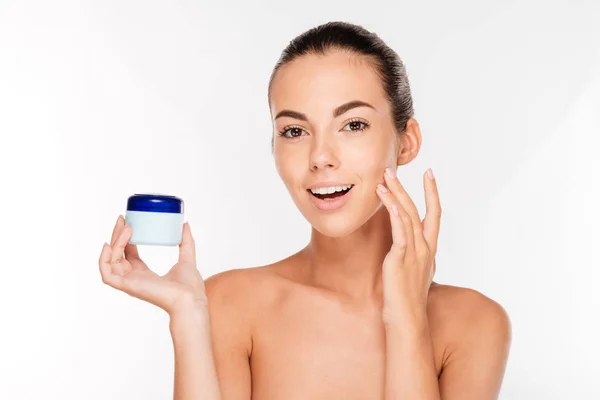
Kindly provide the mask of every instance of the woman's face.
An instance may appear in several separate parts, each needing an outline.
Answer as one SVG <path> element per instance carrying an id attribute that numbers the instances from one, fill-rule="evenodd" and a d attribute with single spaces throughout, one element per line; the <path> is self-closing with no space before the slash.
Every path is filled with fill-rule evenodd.
<path id="1" fill-rule="evenodd" d="M 351 233 L 368 221 L 381 205 L 375 190 L 378 183 L 383 183 L 383 174 L 386 167 L 396 168 L 399 141 L 393 125 L 390 106 L 384 95 L 382 85 L 372 65 L 363 57 L 343 51 L 329 51 L 326 56 L 304 55 L 281 67 L 274 79 L 271 89 L 271 111 L 274 127 L 274 156 L 277 170 L 297 207 L 303 215 L 316 230 L 329 237 L 340 237 Z M 353 185 L 346 194 L 333 200 L 321 199 L 322 194 L 315 195 L 310 189 L 337 186 L 337 191 L 349 185 Z"/>

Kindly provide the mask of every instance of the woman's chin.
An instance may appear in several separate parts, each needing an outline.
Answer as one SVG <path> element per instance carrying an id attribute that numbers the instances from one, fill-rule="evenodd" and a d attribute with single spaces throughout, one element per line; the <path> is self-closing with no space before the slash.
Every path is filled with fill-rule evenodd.
<path id="1" fill-rule="evenodd" d="M 349 215 L 346 213 L 334 213 L 336 214 L 314 215 L 307 219 L 311 226 L 322 235 L 333 238 L 339 238 L 347 236 L 355 231 L 363 225 L 364 221 L 359 221 L 359 215 Z"/>
<path id="2" fill-rule="evenodd" d="M 380 202 L 375 197 L 372 202 L 370 198 L 368 202 L 355 200 L 364 200 L 361 198 L 357 198 L 351 201 L 343 207 L 330 211 L 324 211 L 316 207 L 312 204 L 308 204 L 297 202 L 296 204 L 305 218 L 317 232 L 325 236 L 333 238 L 339 238 L 344 237 L 354 232 L 366 223 L 375 213 L 380 206 Z"/>

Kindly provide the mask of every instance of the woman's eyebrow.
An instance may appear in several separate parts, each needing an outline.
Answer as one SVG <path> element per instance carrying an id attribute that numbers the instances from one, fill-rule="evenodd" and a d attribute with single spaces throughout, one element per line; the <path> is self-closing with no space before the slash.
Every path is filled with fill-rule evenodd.
<path id="1" fill-rule="evenodd" d="M 341 115 L 354 108 L 361 107 L 368 107 L 376 110 L 372 105 L 363 101 L 358 100 L 354 100 L 343 104 L 334 109 L 333 115 L 334 119 Z M 309 121 L 306 115 L 302 113 L 290 110 L 283 110 L 276 114 L 275 120 L 281 117 L 288 117 L 304 121 Z"/>
<path id="2" fill-rule="evenodd" d="M 282 110 L 276 115 L 275 120 L 281 117 L 289 117 L 300 120 L 304 121 L 308 121 L 308 120 L 305 114 L 299 112 L 288 110 Z"/>
<path id="3" fill-rule="evenodd" d="M 354 108 L 361 107 L 367 107 L 371 108 L 375 110 L 375 108 L 371 105 L 370 104 L 363 101 L 358 100 L 354 100 L 341 105 L 336 108 L 333 113 L 333 117 L 335 118 Z"/>

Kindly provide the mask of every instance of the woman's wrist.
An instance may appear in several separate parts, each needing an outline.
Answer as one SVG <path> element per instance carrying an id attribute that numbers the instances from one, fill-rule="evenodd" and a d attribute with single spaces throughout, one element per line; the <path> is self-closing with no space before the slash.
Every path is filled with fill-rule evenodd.
<path id="1" fill-rule="evenodd" d="M 192 297 L 178 301 L 176 307 L 170 310 L 170 329 L 174 350 L 175 367 L 174 386 L 174 399 L 220 399 L 218 378 L 216 373 L 212 348 L 211 333 L 207 303 L 204 299 Z"/>
<path id="2" fill-rule="evenodd" d="M 187 298 L 180 300 L 175 308 L 169 312 L 171 330 L 180 328 L 184 328 L 189 325 L 197 326 L 200 325 L 204 325 L 208 326 L 209 322 L 209 312 L 207 302 L 205 298 Z"/>
<path id="3" fill-rule="evenodd" d="M 428 331 L 429 326 L 426 312 L 401 312 L 393 312 L 387 309 L 385 309 L 383 313 L 383 321 L 387 332 L 406 335 L 420 335 L 423 333 Z"/>

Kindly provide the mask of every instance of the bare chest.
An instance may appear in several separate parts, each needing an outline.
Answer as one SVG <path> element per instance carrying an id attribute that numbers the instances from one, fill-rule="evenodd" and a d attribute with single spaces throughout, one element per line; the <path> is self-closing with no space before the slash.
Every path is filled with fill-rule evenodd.
<path id="1" fill-rule="evenodd" d="M 261 318 L 253 339 L 251 363 L 253 399 L 343 399 L 383 399 L 385 363 L 385 332 L 379 310 L 363 311 L 359 312 L 345 309 L 337 303 L 309 297 L 285 301 L 269 310 Z"/>

